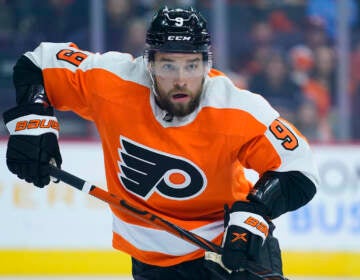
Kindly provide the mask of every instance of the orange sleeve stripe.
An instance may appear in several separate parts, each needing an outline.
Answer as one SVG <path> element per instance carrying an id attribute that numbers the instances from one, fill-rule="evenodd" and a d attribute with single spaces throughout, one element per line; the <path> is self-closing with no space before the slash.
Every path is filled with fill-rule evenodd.
<path id="1" fill-rule="evenodd" d="M 71 110 L 77 113 L 83 117 L 87 119 L 91 119 L 91 114 L 86 108 L 86 95 L 87 91 L 81 90 L 83 89 L 82 85 L 84 77 L 83 72 L 79 72 L 80 74 L 75 75 L 71 70 L 64 68 L 49 68 L 43 70 L 43 74 L 45 83 L 45 89 L 50 102 L 57 110 L 62 110 L 64 111 Z M 63 94 L 59 94 L 60 91 Z M 51 94 L 54 92 L 55 94 Z"/>
<path id="2" fill-rule="evenodd" d="M 281 159 L 279 155 L 276 151 L 273 146 L 270 142 L 265 136 L 262 136 L 257 139 L 257 141 L 253 141 L 245 145 L 241 150 L 239 154 L 239 158 L 244 167 L 249 168 L 255 169 L 259 174 L 263 174 L 266 170 L 274 170 L 278 168 L 281 164 Z M 245 161 L 242 159 L 246 159 Z"/>
<path id="3" fill-rule="evenodd" d="M 49 102 L 58 110 L 66 111 L 69 110 L 73 111 L 82 117 L 89 120 L 93 120 L 93 115 L 91 111 L 95 112 L 97 110 L 91 110 L 91 103 L 95 102 L 100 99 L 90 96 L 96 94 L 97 89 L 100 88 L 106 95 L 99 97 L 104 100 L 108 99 L 109 100 L 120 99 L 120 94 L 122 94 L 122 99 L 127 97 L 123 95 L 129 95 L 130 92 L 132 96 L 139 94 L 143 94 L 144 92 L 149 92 L 149 88 L 134 82 L 124 80 L 112 73 L 103 69 L 93 69 L 86 71 L 79 70 L 75 73 L 68 69 L 64 68 L 48 68 L 43 70 L 43 72 L 45 83 L 45 89 L 48 94 Z M 97 79 L 91 79 L 91 76 L 97 75 Z M 58 93 L 62 91 L 62 95 Z M 57 94 L 52 94 L 53 92 Z"/>

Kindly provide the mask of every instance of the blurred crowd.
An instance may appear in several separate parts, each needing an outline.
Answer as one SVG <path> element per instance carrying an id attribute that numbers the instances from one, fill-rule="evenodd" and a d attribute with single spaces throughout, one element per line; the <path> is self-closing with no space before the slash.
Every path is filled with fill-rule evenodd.
<path id="1" fill-rule="evenodd" d="M 226 22 L 228 62 L 227 69 L 220 69 L 233 79 L 237 86 L 263 95 L 280 112 L 283 117 L 293 122 L 310 141 L 319 142 L 331 142 L 339 140 L 339 101 L 342 97 L 339 93 L 338 78 L 337 12 L 336 0 L 223 0 L 226 4 Z M 90 44 L 91 31 L 90 24 L 90 0 L 0 0 L 0 112 L 13 105 L 15 101 L 11 79 L 12 67 L 21 53 L 35 48 L 41 41 L 62 42 L 74 42 L 81 48 L 93 51 Z M 209 27 L 212 32 L 216 29 L 214 15 L 214 0 L 191 1 L 123 0 L 104 0 L 104 49 L 127 52 L 137 56 L 143 54 L 147 24 L 157 8 L 165 4 L 171 7 L 193 5 L 208 19 Z M 349 16 L 345 18 L 350 30 L 349 67 L 349 78 L 347 91 L 343 93 L 349 101 L 350 129 L 349 141 L 360 141 L 360 66 L 360 38 L 359 1 L 351 0 L 343 0 L 349 8 Z M 62 138 L 96 137 L 96 132 L 90 123 L 68 112 L 59 112 Z M 219 64 L 216 59 L 219 46 L 213 45 L 215 67 Z M 6 135 L 5 128 L 0 125 L 0 136 Z"/>

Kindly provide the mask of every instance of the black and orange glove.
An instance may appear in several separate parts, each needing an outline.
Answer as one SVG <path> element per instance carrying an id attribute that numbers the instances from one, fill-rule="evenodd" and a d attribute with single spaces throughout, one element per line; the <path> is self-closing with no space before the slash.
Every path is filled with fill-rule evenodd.
<path id="1" fill-rule="evenodd" d="M 230 210 L 226 207 L 225 212 L 225 230 L 223 242 L 223 248 L 222 261 L 225 267 L 233 271 L 236 271 L 246 267 L 247 260 L 257 260 L 261 248 L 265 241 L 269 231 L 269 225 L 265 218 L 266 214 L 264 206 L 259 203 L 238 201 L 233 204 Z"/>
<path id="2" fill-rule="evenodd" d="M 6 159 L 7 165 L 9 170 L 20 178 L 39 187 L 43 187 L 50 183 L 49 166 L 49 162 L 54 162 L 60 168 L 62 160 L 58 144 L 58 139 L 59 125 L 57 120 L 54 116 L 53 108 L 39 104 L 27 104 L 15 107 L 7 111 L 3 115 L 5 124 L 10 134 L 7 148 Z"/>

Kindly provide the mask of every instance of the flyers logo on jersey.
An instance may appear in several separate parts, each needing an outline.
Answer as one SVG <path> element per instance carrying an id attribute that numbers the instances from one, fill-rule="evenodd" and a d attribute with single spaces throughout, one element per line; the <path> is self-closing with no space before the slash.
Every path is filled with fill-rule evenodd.
<path id="1" fill-rule="evenodd" d="M 121 136 L 120 141 L 122 149 L 118 149 L 121 160 L 119 178 L 125 188 L 130 192 L 145 199 L 146 200 L 155 192 L 166 198 L 177 200 L 185 200 L 199 195 L 205 188 L 207 182 L 204 172 L 192 162 L 184 158 L 158 151 L 142 145 L 131 140 Z"/>

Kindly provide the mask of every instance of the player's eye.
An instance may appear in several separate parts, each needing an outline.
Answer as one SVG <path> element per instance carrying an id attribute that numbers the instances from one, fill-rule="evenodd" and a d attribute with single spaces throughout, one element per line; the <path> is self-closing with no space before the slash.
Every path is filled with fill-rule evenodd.
<path id="1" fill-rule="evenodd" d="M 163 64 L 161 68 L 162 71 L 168 71 L 172 72 L 176 70 L 176 68 L 173 64 L 167 63 L 168 64 Z"/>
<path id="2" fill-rule="evenodd" d="M 196 63 L 190 63 L 192 64 L 188 64 L 186 67 L 186 71 L 193 71 L 197 70 L 198 66 L 198 64 Z"/>

